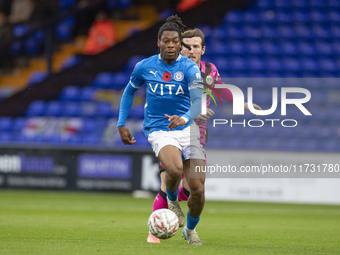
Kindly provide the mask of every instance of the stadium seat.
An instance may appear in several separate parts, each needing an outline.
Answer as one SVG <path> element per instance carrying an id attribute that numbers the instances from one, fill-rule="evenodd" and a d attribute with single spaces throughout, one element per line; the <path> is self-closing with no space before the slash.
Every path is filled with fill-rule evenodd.
<path id="1" fill-rule="evenodd" d="M 320 23 L 327 22 L 328 24 L 329 20 L 328 13 L 326 11 L 322 10 L 313 10 L 315 11 L 311 11 L 309 16 L 311 21 L 318 23 Z"/>
<path id="2" fill-rule="evenodd" d="M 263 59 L 261 58 L 249 58 L 247 62 L 247 66 L 250 70 L 257 71 L 257 72 L 260 71 L 264 71 L 265 69 L 265 64 Z"/>
<path id="3" fill-rule="evenodd" d="M 95 129 L 96 131 L 97 125 L 97 121 L 95 119 L 91 118 L 83 118 L 82 121 L 82 125 L 80 130 L 78 131 L 81 133 L 87 134 L 94 133 Z"/>
<path id="4" fill-rule="evenodd" d="M 294 39 L 296 35 L 295 34 L 291 27 L 288 25 L 280 25 L 276 28 L 278 32 L 278 33 L 283 40 L 290 40 Z"/>
<path id="5" fill-rule="evenodd" d="M 44 32 L 43 30 L 39 30 L 31 36 L 25 40 L 25 53 L 32 55 L 35 55 L 41 52 L 44 38 Z"/>
<path id="6" fill-rule="evenodd" d="M 81 60 L 80 56 L 74 55 L 75 56 L 71 56 L 65 59 L 63 63 L 62 62 L 61 70 L 65 70 L 66 69 L 74 66 L 80 62 Z"/>
<path id="7" fill-rule="evenodd" d="M 262 44 L 258 42 L 247 42 L 245 45 L 245 49 L 247 54 L 252 55 L 262 55 L 263 53 L 262 48 Z"/>
<path id="8" fill-rule="evenodd" d="M 99 145 L 101 140 L 100 136 L 99 136 L 96 134 L 88 134 L 90 135 L 86 135 L 82 137 L 81 143 L 85 145 L 89 145 L 93 146 L 95 145 Z"/>
<path id="9" fill-rule="evenodd" d="M 27 33 L 29 29 L 29 26 L 27 24 L 21 23 L 20 24 L 16 24 L 13 28 L 13 35 L 16 37 L 20 37 Z"/>
<path id="10" fill-rule="evenodd" d="M 118 73 L 114 73 L 112 77 L 113 81 L 113 83 L 108 87 L 119 91 L 124 88 L 126 88 L 125 87 L 129 81 L 131 72 L 126 73 L 124 72 L 116 72 Z"/>
<path id="11" fill-rule="evenodd" d="M 30 117 L 33 116 L 43 116 L 45 115 L 46 105 L 44 101 L 33 101 L 29 106 L 26 112 L 26 115 Z"/>
<path id="12" fill-rule="evenodd" d="M 76 0 L 59 0 L 59 9 L 62 10 L 62 11 L 74 6 L 76 6 Z"/>
<path id="13" fill-rule="evenodd" d="M 264 60 L 265 62 L 265 67 L 268 72 L 277 71 L 283 70 L 282 69 L 282 63 L 280 59 L 278 58 L 269 57 Z"/>
<path id="14" fill-rule="evenodd" d="M 114 73 L 108 72 L 102 72 L 97 75 L 92 83 L 93 86 L 97 88 L 105 88 L 103 89 L 111 88 L 115 82 L 115 78 Z"/>
<path id="15" fill-rule="evenodd" d="M 211 36 L 212 40 L 224 39 L 229 37 L 230 38 L 236 38 L 238 36 L 235 31 L 235 28 L 231 27 L 227 26 L 229 27 L 219 26 L 221 27 L 217 27 L 212 31 Z"/>
<path id="16" fill-rule="evenodd" d="M 13 138 L 12 133 L 8 132 L 1 132 L 0 135 L 0 143 L 9 143 L 13 141 Z"/>
<path id="17" fill-rule="evenodd" d="M 68 41 L 72 39 L 73 37 L 73 31 L 75 24 L 75 18 L 73 17 L 69 17 L 57 24 L 55 30 L 56 38 L 62 41 Z"/>
<path id="18" fill-rule="evenodd" d="M 330 58 L 329 59 L 327 58 L 322 58 L 324 59 L 319 59 L 318 64 L 321 69 L 322 70 L 326 72 L 334 72 L 335 75 L 336 73 L 338 69 L 337 70 L 337 65 L 334 59 Z"/>
<path id="19" fill-rule="evenodd" d="M 109 118 L 113 117 L 113 108 L 112 104 L 108 103 L 104 103 L 100 102 L 101 103 L 98 103 L 97 109 L 96 116 Z"/>
<path id="20" fill-rule="evenodd" d="M 282 55 L 287 56 L 295 56 L 299 53 L 298 48 L 296 44 L 297 43 L 291 42 L 281 42 L 280 46 L 280 50 L 282 54 Z"/>
<path id="21" fill-rule="evenodd" d="M 11 130 L 15 132 L 19 131 L 19 132 L 25 127 L 26 123 L 26 118 L 22 117 L 18 117 L 13 120 L 13 125 L 11 126 Z"/>
<path id="22" fill-rule="evenodd" d="M 80 112 L 81 106 L 79 102 L 64 102 L 63 109 L 63 111 L 62 116 L 69 117 L 75 117 L 79 116 L 81 111 Z"/>
<path id="23" fill-rule="evenodd" d="M 97 103 L 91 102 L 83 102 L 82 104 L 81 102 L 80 112 L 80 116 L 85 117 L 92 117 L 96 116 L 97 111 L 97 107 L 98 107 Z"/>
<path id="24" fill-rule="evenodd" d="M 144 105 L 136 105 L 138 106 L 134 106 L 129 113 L 129 118 L 134 119 L 138 119 L 142 120 L 144 117 Z"/>
<path id="25" fill-rule="evenodd" d="M 13 30 L 13 36 L 18 38 L 22 36 L 28 32 L 28 25 L 21 23 L 23 24 L 20 24 L 14 25 Z M 19 41 L 16 41 L 12 43 L 10 49 L 11 54 L 16 55 L 22 53 L 23 49 L 23 43 Z"/>
<path id="26" fill-rule="evenodd" d="M 55 117 L 61 116 L 63 115 L 65 111 L 64 110 L 64 103 L 59 101 L 51 101 L 47 103 L 46 108 L 46 116 Z"/>
<path id="27" fill-rule="evenodd" d="M 90 101 L 94 100 L 95 92 L 96 92 L 96 88 L 90 87 L 82 87 L 84 88 L 80 89 L 80 96 L 79 100 L 82 101 Z"/>
<path id="28" fill-rule="evenodd" d="M 270 26 L 265 26 L 261 28 L 261 33 L 263 40 L 262 42 L 270 42 L 276 38 L 277 38 L 278 34 L 276 27 L 269 25 Z"/>
<path id="29" fill-rule="evenodd" d="M 238 24 L 242 22 L 242 15 L 243 13 L 239 10 L 231 10 L 231 11 L 227 13 L 224 17 L 223 21 L 224 25 L 234 24 Z"/>
<path id="30" fill-rule="evenodd" d="M 124 70 L 126 71 L 124 72 L 131 74 L 134 68 L 137 63 L 145 58 L 145 56 L 137 55 L 132 57 L 131 57 L 128 62 L 125 66 Z"/>
<path id="31" fill-rule="evenodd" d="M 211 54 L 215 54 L 215 57 L 218 57 L 222 55 L 226 55 L 227 53 L 231 53 L 233 54 L 235 52 L 229 51 L 229 48 L 227 44 L 223 42 L 220 42 L 216 41 L 209 47 L 209 51 Z"/>
<path id="32" fill-rule="evenodd" d="M 39 83 L 46 79 L 48 76 L 48 74 L 46 72 L 42 71 L 37 71 L 33 72 L 29 78 L 28 82 L 27 83 L 28 86 L 31 86 L 37 83 Z"/>
<path id="33" fill-rule="evenodd" d="M 301 9 L 303 10 L 298 9 L 294 9 L 294 10 L 291 14 L 291 15 L 296 22 L 301 24 L 302 23 L 309 22 L 310 18 L 308 13 L 305 10 Z"/>
<path id="34" fill-rule="evenodd" d="M 230 61 L 230 68 L 231 70 L 235 70 L 236 72 L 240 71 L 244 71 L 247 70 L 246 63 L 245 59 L 243 58 L 237 57 L 235 58 L 231 58 Z"/>
<path id="35" fill-rule="evenodd" d="M 291 25 L 292 22 L 291 13 L 286 10 L 282 11 L 277 12 L 276 19 L 278 24 L 279 22 L 282 25 Z"/>
<path id="36" fill-rule="evenodd" d="M 335 23 L 340 23 L 340 13 L 336 10 L 330 10 L 328 14 L 328 15 L 330 22 Z M 338 1 L 337 4 L 339 5 Z"/>
<path id="37" fill-rule="evenodd" d="M 62 91 L 60 95 L 60 99 L 64 101 L 79 101 L 80 99 L 80 91 L 81 91 L 79 87 L 75 86 L 66 86 Z"/>
<path id="38" fill-rule="evenodd" d="M 0 117 L 0 130 L 1 132 L 6 131 L 10 131 L 12 128 L 13 122 L 12 118 L 8 117 Z"/>
<path id="39" fill-rule="evenodd" d="M 263 42 L 262 49 L 263 47 L 263 53 L 267 55 L 273 56 L 280 55 L 280 48 L 278 43 L 274 42 L 272 42 L 268 40 L 268 41 Z"/>

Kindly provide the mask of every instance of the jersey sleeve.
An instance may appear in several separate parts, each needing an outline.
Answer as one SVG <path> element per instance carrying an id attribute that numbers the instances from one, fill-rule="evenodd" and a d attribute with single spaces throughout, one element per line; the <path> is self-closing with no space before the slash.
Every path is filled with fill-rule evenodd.
<path id="1" fill-rule="evenodd" d="M 201 100 L 203 92 L 202 87 L 203 89 L 203 83 L 200 70 L 196 64 L 195 64 L 188 66 L 187 73 L 187 81 L 189 82 L 189 86 L 190 96 L 191 106 L 189 110 L 181 117 L 183 117 L 192 123 L 196 117 L 200 114 L 201 110 Z"/>
<path id="2" fill-rule="evenodd" d="M 221 97 L 225 100 L 231 103 L 233 103 L 233 96 L 230 90 L 226 88 L 218 88 L 216 90 Z M 222 78 L 221 77 L 216 66 L 215 65 L 211 63 L 212 71 L 212 73 L 215 73 L 215 79 L 214 84 L 223 84 Z"/>
<path id="3" fill-rule="evenodd" d="M 216 84 L 223 84 L 222 79 L 216 66 L 212 63 L 210 63 L 211 65 L 212 73 L 215 73 L 214 82 Z"/>
<path id="4" fill-rule="evenodd" d="M 140 63 L 137 63 L 131 75 L 130 80 L 126 87 L 122 96 L 119 111 L 119 116 L 117 124 L 117 127 L 125 126 L 125 123 L 129 112 L 133 103 L 134 95 L 134 94 L 144 83 L 144 81 L 142 77 L 142 62 L 138 62 Z"/>
<path id="5" fill-rule="evenodd" d="M 143 69 L 143 65 L 144 61 L 141 61 L 136 64 L 134 69 L 131 75 L 129 82 L 130 85 L 136 89 L 137 89 L 143 86 L 145 81 L 144 80 L 142 75 Z"/>

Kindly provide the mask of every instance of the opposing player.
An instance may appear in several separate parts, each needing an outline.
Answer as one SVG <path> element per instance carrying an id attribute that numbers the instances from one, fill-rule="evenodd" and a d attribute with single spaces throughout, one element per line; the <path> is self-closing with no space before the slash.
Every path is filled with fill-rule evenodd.
<path id="1" fill-rule="evenodd" d="M 190 49 L 183 47 L 182 54 L 195 62 L 199 66 L 203 80 L 206 85 L 213 86 L 216 84 L 222 84 L 222 81 L 218 71 L 215 65 L 207 62 L 201 61 L 201 56 L 204 54 L 206 49 L 205 44 L 205 37 L 203 33 L 200 29 L 191 29 L 193 30 L 188 30 L 183 33 L 183 42 L 188 45 Z M 205 151 L 207 139 L 207 121 L 214 113 L 209 107 L 211 100 L 210 96 L 207 99 L 207 115 L 199 115 L 196 120 L 196 122 L 199 126 L 200 132 L 200 142 Z M 154 201 L 153 206 L 153 211 L 158 209 L 167 208 L 165 185 L 164 181 L 165 179 L 165 169 L 160 162 L 161 182 L 161 188 Z M 233 97 L 229 89 L 223 88 L 225 89 L 216 89 L 221 97 L 227 101 L 233 104 Z M 190 193 L 187 187 L 185 178 L 184 178 L 182 188 L 180 187 L 181 194 L 179 196 L 180 200 L 185 201 Z M 150 243 L 159 243 L 160 240 L 149 233 L 147 240 Z M 244 103 L 245 110 L 249 110 L 247 102 Z M 259 110 L 261 109 L 258 105 L 254 104 L 254 108 Z"/>
<path id="2" fill-rule="evenodd" d="M 201 109 L 202 83 L 201 73 L 197 65 L 189 59 L 179 54 L 182 45 L 186 46 L 182 41 L 182 33 L 185 27 L 180 19 L 176 16 L 170 16 L 158 31 L 158 45 L 160 53 L 137 63 L 121 99 L 119 117 L 117 126 L 122 140 L 124 144 L 132 145 L 136 142 L 125 125 L 126 118 L 133 102 L 134 92 L 145 84 L 147 93 L 144 114 L 144 132 L 153 148 L 155 154 L 166 169 L 166 188 L 168 207 L 178 216 L 180 223 L 184 224 L 185 219 L 178 202 L 178 187 L 183 173 L 185 174 L 191 194 L 188 200 L 188 207 L 187 222 L 191 227 L 185 231 L 191 245 L 202 245 L 195 229 L 204 206 L 204 186 L 205 178 L 203 174 L 197 178 L 188 178 L 190 173 L 190 167 L 203 166 L 204 158 L 199 142 L 199 128 L 193 121 L 199 114 Z M 182 162 L 182 154 L 184 158 Z"/>

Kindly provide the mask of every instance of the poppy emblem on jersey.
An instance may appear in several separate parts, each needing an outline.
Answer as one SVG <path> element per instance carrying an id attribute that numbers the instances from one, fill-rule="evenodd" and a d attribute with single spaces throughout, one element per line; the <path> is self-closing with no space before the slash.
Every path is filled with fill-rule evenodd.
<path id="1" fill-rule="evenodd" d="M 184 74 L 180 71 L 179 71 L 175 73 L 174 78 L 176 81 L 182 81 L 184 77 Z"/>
<path id="2" fill-rule="evenodd" d="M 208 85 L 212 85 L 213 83 L 213 79 L 211 75 L 208 75 L 206 78 L 206 82 Z"/>
<path id="3" fill-rule="evenodd" d="M 165 72 L 163 75 L 163 80 L 167 82 L 171 80 L 171 74 L 169 72 Z"/>

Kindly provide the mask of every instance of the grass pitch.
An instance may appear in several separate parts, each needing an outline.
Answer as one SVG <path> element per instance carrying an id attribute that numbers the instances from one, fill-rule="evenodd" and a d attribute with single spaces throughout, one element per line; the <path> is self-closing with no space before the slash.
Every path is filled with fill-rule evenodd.
<path id="1" fill-rule="evenodd" d="M 83 255 L 90 254 L 196 254 L 296 254 L 340 254 L 340 206 L 303 205 L 263 203 L 207 202 L 197 230 L 203 243 L 201 247 L 191 247 L 181 237 L 181 230 L 172 238 L 164 241 L 160 244 L 149 244 L 145 242 L 148 233 L 147 221 L 152 209 L 152 199 L 134 199 L 129 195 L 102 193 L 81 193 L 30 191 L 0 191 L 0 255 L 43 254 L 79 254 Z M 182 208 L 186 208 L 186 204 L 181 202 Z"/>

